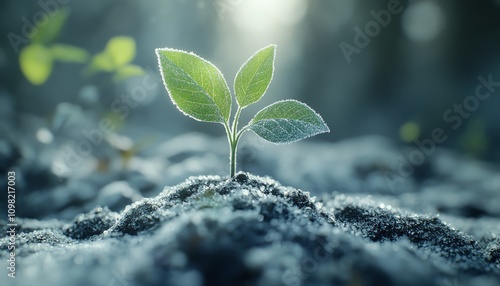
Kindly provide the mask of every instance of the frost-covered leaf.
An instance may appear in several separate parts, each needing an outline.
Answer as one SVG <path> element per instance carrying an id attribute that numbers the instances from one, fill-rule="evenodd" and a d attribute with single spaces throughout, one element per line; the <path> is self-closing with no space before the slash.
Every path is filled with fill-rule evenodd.
<path id="1" fill-rule="evenodd" d="M 294 142 L 322 133 L 329 132 L 330 130 L 321 117 L 321 116 L 304 103 L 294 100 L 283 100 L 270 105 L 258 112 L 250 122 L 248 128 L 253 131 L 258 135 L 268 141 L 279 144 L 290 143 Z"/>
<path id="2" fill-rule="evenodd" d="M 269 85 L 273 76 L 276 45 L 270 45 L 255 53 L 250 59 L 245 62 L 238 72 L 235 79 L 234 86 L 235 95 L 239 106 L 244 107 L 256 102 L 263 96 Z"/>
<path id="3" fill-rule="evenodd" d="M 178 50 L 165 48 L 166 49 L 156 49 L 161 73 L 166 88 L 174 104 L 185 114 L 195 119 L 202 121 L 223 123 L 228 121 L 231 109 L 231 99 L 229 89 L 225 80 L 221 72 L 211 63 L 194 54 Z"/>

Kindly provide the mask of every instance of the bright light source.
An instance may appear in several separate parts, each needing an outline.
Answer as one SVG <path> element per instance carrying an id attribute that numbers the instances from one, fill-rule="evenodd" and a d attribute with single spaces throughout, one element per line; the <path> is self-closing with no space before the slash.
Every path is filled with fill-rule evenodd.
<path id="1" fill-rule="evenodd" d="M 275 0 L 271 1 L 267 0 L 254 0 L 250 1 L 244 1 L 232 11 L 229 13 L 238 27 L 243 30 L 258 33 L 267 33 L 278 32 L 282 26 L 293 26 L 302 20 L 307 10 L 307 2 L 303 0 Z"/>

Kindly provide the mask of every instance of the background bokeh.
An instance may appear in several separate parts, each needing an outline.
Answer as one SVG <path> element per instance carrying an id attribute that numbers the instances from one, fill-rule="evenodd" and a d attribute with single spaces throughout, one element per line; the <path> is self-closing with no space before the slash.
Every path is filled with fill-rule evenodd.
<path id="1" fill-rule="evenodd" d="M 26 20 L 34 23 L 33 16 L 47 7 L 67 8 L 70 13 L 55 41 L 79 47 L 94 55 L 103 50 L 108 40 L 116 36 L 129 36 L 136 40 L 137 49 L 134 64 L 142 67 L 148 75 L 159 81 L 155 48 L 171 47 L 194 52 L 217 65 L 224 75 L 230 86 L 239 67 L 253 52 L 271 43 L 278 44 L 275 75 L 267 94 L 260 103 L 248 109 L 241 118 L 246 122 L 257 109 L 279 99 L 292 98 L 306 102 L 323 116 L 333 132 L 310 139 L 335 141 L 367 134 L 380 134 L 402 144 L 414 145 L 413 140 L 430 138 L 433 128 L 443 128 L 449 137 L 442 145 L 487 161 L 498 162 L 500 155 L 499 91 L 494 92 L 466 117 L 461 116 L 462 124 L 455 130 L 443 118 L 444 113 L 474 94 L 480 75 L 500 82 L 500 2 L 495 0 L 476 1 L 430 0 L 407 1 L 365 0 L 350 1 L 262 0 L 219 0 L 83 1 L 59 0 L 23 1 L 5 0 L 1 2 L 0 74 L 1 117 L 13 113 L 17 130 L 43 142 L 50 141 L 57 136 L 57 123 L 62 120 L 68 133 L 73 132 L 77 141 L 83 127 L 73 127 L 68 123 L 88 120 L 86 129 L 95 127 L 101 118 L 113 116 L 113 102 L 142 82 L 139 77 L 115 82 L 109 74 L 84 75 L 85 64 L 56 62 L 48 79 L 41 85 L 33 85 L 23 75 L 19 66 L 19 55 L 8 34 L 22 35 Z M 192 130 L 207 132 L 214 136 L 224 136 L 223 129 L 218 124 L 199 123 L 181 115 L 169 100 L 164 87 L 158 84 L 137 107 L 131 108 L 116 133 L 136 141 L 157 142 Z M 379 26 L 367 45 L 346 58 L 341 48 L 342 43 L 354 46 L 357 29 L 365 30 L 375 18 L 372 12 L 387 10 L 389 5 L 396 5 L 403 12 L 392 15 L 386 26 Z M 29 40 L 18 45 L 19 49 L 29 44 Z"/>
<path id="2" fill-rule="evenodd" d="M 18 285 L 252 285 L 341 285 L 499 285 L 500 247 L 500 52 L 500 0 L 60 0 L 0 0 L 0 186 L 0 232 L 8 233 L 7 219 L 17 224 Z M 235 180 L 228 180 L 228 146 L 222 125 L 198 122 L 181 114 L 171 102 L 160 78 L 155 48 L 169 47 L 193 52 L 217 65 L 231 87 L 237 70 L 254 52 L 270 44 L 277 44 L 275 75 L 263 100 L 244 110 L 240 126 L 246 123 L 259 109 L 275 101 L 289 98 L 303 101 L 321 114 L 332 131 L 291 145 L 277 147 L 248 132 L 239 143 L 237 169 L 253 175 L 238 174 Z M 8 262 L 12 234 L 0 238 L 0 261 Z"/>

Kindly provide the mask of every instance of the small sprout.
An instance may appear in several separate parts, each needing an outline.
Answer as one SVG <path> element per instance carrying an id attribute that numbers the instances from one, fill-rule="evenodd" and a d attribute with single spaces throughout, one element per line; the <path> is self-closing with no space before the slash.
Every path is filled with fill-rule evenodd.
<path id="1" fill-rule="evenodd" d="M 222 73 L 211 63 L 192 53 L 168 48 L 156 49 L 160 70 L 164 84 L 173 103 L 182 113 L 199 121 L 221 123 L 225 128 L 230 148 L 230 176 L 234 179 L 236 171 L 236 152 L 239 139 L 245 131 L 251 130 L 264 139 L 277 144 L 283 144 L 295 142 L 318 134 L 330 131 L 321 116 L 304 103 L 294 100 L 285 100 L 274 103 L 259 111 L 247 125 L 238 130 L 238 123 L 242 110 L 246 107 L 259 101 L 267 90 L 273 76 L 276 45 L 270 45 L 256 52 L 250 59 L 246 61 L 237 73 L 234 83 L 234 90 L 237 106 L 232 122 L 230 120 L 232 104 L 231 94 Z"/>

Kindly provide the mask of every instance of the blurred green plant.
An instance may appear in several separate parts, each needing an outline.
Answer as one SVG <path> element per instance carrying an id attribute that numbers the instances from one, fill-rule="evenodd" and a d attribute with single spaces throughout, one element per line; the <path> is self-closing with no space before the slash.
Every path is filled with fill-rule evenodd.
<path id="1" fill-rule="evenodd" d="M 231 125 L 230 121 L 232 102 L 232 98 L 227 84 L 221 72 L 211 63 L 192 53 L 168 48 L 156 49 L 161 74 L 166 88 L 173 103 L 182 113 L 199 121 L 221 123 L 224 127 L 227 135 L 230 148 L 230 176 L 234 178 L 236 167 L 236 152 L 239 139 L 245 131 L 251 130 L 264 139 L 277 144 L 291 143 L 322 133 L 330 131 L 321 116 L 304 103 L 294 100 L 285 100 L 276 102 L 260 110 L 248 124 L 238 131 L 238 123 L 242 109 L 260 100 L 265 93 L 271 81 L 274 71 L 274 64 L 276 45 L 270 45 L 260 50 L 247 60 L 239 70 L 236 75 L 233 88 L 237 104 L 237 109 Z"/>
<path id="2" fill-rule="evenodd" d="M 134 38 L 123 36 L 117 36 L 110 39 L 107 44 L 104 50 L 90 59 L 89 53 L 84 49 L 70 45 L 58 43 L 54 43 L 57 37 L 60 33 L 66 21 L 69 14 L 68 10 L 63 8 L 57 11 L 51 19 L 44 25 L 37 25 L 39 28 L 30 35 L 31 42 L 20 51 L 19 59 L 21 71 L 28 81 L 35 85 L 40 85 L 46 82 L 50 76 L 55 62 L 86 64 L 90 61 L 86 70 L 86 75 L 90 75 L 100 72 L 108 72 L 113 74 L 113 81 L 119 81 L 130 77 L 143 75 L 144 71 L 141 67 L 129 63 L 135 58 L 136 52 L 136 44 Z"/>
<path id="3" fill-rule="evenodd" d="M 19 55 L 20 67 L 23 74 L 29 82 L 35 85 L 41 85 L 47 80 L 52 72 L 54 61 L 70 63 L 85 63 L 89 57 L 88 53 L 84 49 L 70 45 L 54 43 L 62 28 L 69 14 L 68 9 L 61 9 L 44 25 L 37 25 L 40 27 L 30 36 L 31 42 L 21 50 Z"/>
<path id="4" fill-rule="evenodd" d="M 141 67 L 129 63 L 135 58 L 136 52 L 136 44 L 134 38 L 123 36 L 118 36 L 110 39 L 107 44 L 104 50 L 93 57 L 87 69 L 87 74 L 93 74 L 99 72 L 106 72 L 113 73 L 113 80 L 118 81 L 131 77 L 143 75 L 144 71 Z"/>

